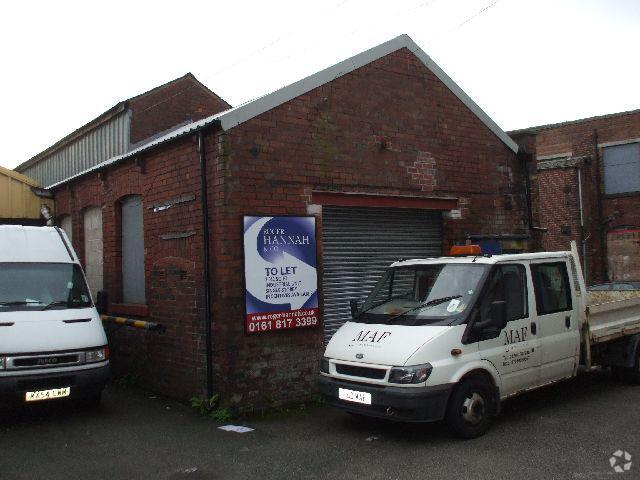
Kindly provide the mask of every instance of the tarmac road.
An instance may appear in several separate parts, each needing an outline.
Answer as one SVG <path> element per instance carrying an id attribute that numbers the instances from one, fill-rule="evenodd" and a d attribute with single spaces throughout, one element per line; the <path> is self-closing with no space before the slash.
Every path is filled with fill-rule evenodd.
<path id="1" fill-rule="evenodd" d="M 555 479 L 640 478 L 640 388 L 616 382 L 605 372 L 598 372 L 505 402 L 502 413 L 486 436 L 474 440 L 462 441 L 452 438 L 444 425 L 406 425 L 374 420 L 360 420 L 326 406 L 312 407 L 294 414 L 231 422 L 256 428 L 253 432 L 241 434 L 219 430 L 216 422 L 199 416 L 190 407 L 134 389 L 109 386 L 100 407 L 95 410 L 77 410 L 65 405 L 41 405 L 16 414 L 11 412 L 0 418 L 0 479 L 111 479 L 325 479 Z M 630 470 L 617 474 L 610 465 L 610 457 L 619 449 L 632 455 Z"/>

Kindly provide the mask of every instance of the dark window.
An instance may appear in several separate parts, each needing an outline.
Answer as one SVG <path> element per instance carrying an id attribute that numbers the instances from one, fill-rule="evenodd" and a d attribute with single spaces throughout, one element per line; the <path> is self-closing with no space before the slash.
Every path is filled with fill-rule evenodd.
<path id="1" fill-rule="evenodd" d="M 390 268 L 381 279 L 362 307 L 366 314 L 359 317 L 359 322 L 372 323 L 388 322 L 391 317 L 398 317 L 393 323 L 414 325 L 432 323 L 445 319 L 453 320 L 467 314 L 467 307 L 473 303 L 478 287 L 487 269 L 485 264 L 421 264 Z M 425 305 L 426 303 L 449 297 L 454 297 L 445 301 L 431 305 Z"/>
<path id="2" fill-rule="evenodd" d="M 491 304 L 496 301 L 504 301 L 506 305 L 507 320 L 510 321 L 521 319 L 528 317 L 528 303 L 526 271 L 523 265 L 499 265 L 495 267 L 487 284 L 487 289 L 482 302 L 480 309 L 481 320 L 486 320 L 490 312 Z"/>
<path id="3" fill-rule="evenodd" d="M 565 262 L 558 262 L 556 263 L 549 263 L 535 264 L 531 265 L 538 315 L 544 315 L 572 309 L 572 303 L 570 285 Z"/>
<path id="4" fill-rule="evenodd" d="M 122 267 L 123 299 L 124 303 L 145 304 L 145 279 L 144 246 L 143 205 L 141 196 L 133 195 L 125 198 L 121 203 L 122 249 Z"/>
<path id="5" fill-rule="evenodd" d="M 614 194 L 634 192 L 640 192 L 640 142 L 618 145 L 604 148 L 605 194 Z"/>

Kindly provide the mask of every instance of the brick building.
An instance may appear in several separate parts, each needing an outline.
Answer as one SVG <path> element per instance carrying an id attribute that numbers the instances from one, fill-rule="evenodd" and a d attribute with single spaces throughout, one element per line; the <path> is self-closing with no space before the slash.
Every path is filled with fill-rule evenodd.
<path id="1" fill-rule="evenodd" d="M 539 249 L 560 250 L 568 249 L 570 240 L 575 240 L 580 247 L 585 263 L 584 271 L 590 284 L 609 281 L 640 280 L 640 110 L 625 112 L 519 130 L 509 133 L 519 144 L 528 162 L 534 213 L 532 222 Z"/>
<path id="2" fill-rule="evenodd" d="M 167 326 L 163 335 L 123 329 L 110 333 L 115 370 L 136 372 L 145 384 L 167 395 L 186 397 L 204 393 L 208 386 L 221 393 L 225 401 L 246 410 L 307 399 L 315 390 L 316 371 L 326 337 L 348 318 L 348 298 L 363 297 L 384 267 L 400 257 L 441 255 L 452 245 L 472 238 L 506 250 L 526 248 L 529 233 L 525 174 L 517 145 L 405 34 L 257 100 L 193 122 L 51 185 L 59 215 L 72 218 L 73 244 L 86 265 L 88 255 L 101 255 L 103 272 L 88 272 L 90 282 L 108 292 L 110 312 L 142 316 Z M 245 332 L 242 215 L 313 215 L 318 228 L 319 296 L 324 326 L 251 335 Z"/>

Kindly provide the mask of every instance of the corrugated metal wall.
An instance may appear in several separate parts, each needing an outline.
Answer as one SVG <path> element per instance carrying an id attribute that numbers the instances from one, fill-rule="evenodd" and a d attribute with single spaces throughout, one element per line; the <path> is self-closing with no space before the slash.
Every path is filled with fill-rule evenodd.
<path id="1" fill-rule="evenodd" d="M 426 210 L 341 207 L 323 207 L 322 216 L 324 320 L 326 342 L 344 322 L 350 319 L 349 299 L 364 299 L 371 291 L 382 274 L 389 265 L 401 258 L 420 258 L 440 256 L 442 248 L 441 212 Z"/>
<path id="2" fill-rule="evenodd" d="M 130 135 L 130 112 L 125 112 L 113 118 L 56 152 L 33 165 L 26 168 L 22 173 L 39 181 L 43 187 L 47 187 L 83 171 L 107 159 L 125 153 L 129 149 Z"/>

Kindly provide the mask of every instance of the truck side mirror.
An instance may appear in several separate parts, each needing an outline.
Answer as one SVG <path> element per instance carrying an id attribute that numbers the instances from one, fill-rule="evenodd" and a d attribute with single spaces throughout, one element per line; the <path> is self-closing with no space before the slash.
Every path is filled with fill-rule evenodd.
<path id="1" fill-rule="evenodd" d="M 494 301 L 491 303 L 489 315 L 491 320 L 492 326 L 494 326 L 500 330 L 504 329 L 507 325 L 507 318 L 506 301 Z"/>
<path id="2" fill-rule="evenodd" d="M 360 313 L 360 309 L 358 305 L 358 300 L 354 299 L 350 299 L 350 305 L 351 315 L 352 319 L 355 319 L 358 315 Z"/>
<path id="3" fill-rule="evenodd" d="M 486 319 L 474 322 L 472 326 L 473 331 L 485 340 L 498 337 L 501 331 L 507 326 L 506 301 L 493 301 L 490 306 L 488 314 Z"/>
<path id="4" fill-rule="evenodd" d="M 108 300 L 108 296 L 106 291 L 102 290 L 101 290 L 97 292 L 95 304 L 97 310 L 99 314 L 103 314 L 107 312 Z"/>

